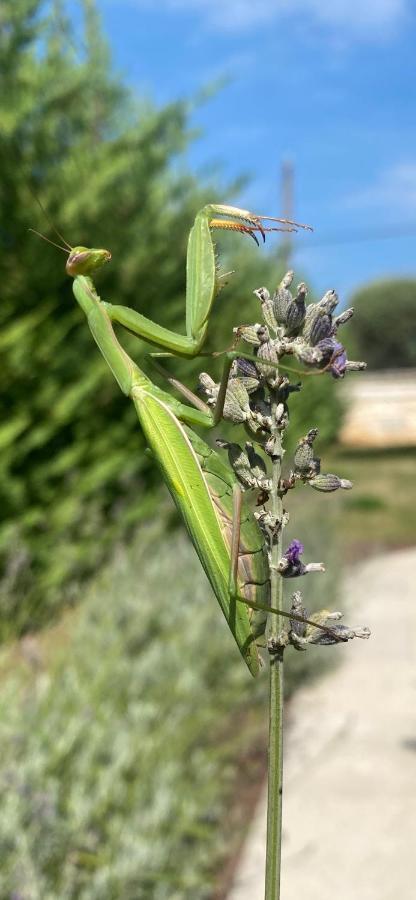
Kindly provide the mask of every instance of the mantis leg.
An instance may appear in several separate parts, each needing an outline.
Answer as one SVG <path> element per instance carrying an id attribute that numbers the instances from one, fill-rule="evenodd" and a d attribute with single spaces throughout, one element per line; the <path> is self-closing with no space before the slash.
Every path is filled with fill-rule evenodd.
<path id="1" fill-rule="evenodd" d="M 148 357 L 154 367 L 168 382 L 173 387 L 180 393 L 199 410 L 203 412 L 207 418 L 206 427 L 214 427 L 222 419 L 228 383 L 232 364 L 237 355 L 236 353 L 228 353 L 225 358 L 216 401 L 213 409 L 185 385 L 173 376 L 157 362 L 153 354 L 149 354 Z"/>
<path id="2" fill-rule="evenodd" d="M 196 408 L 187 406 L 152 383 L 148 377 L 129 356 L 119 342 L 110 322 L 105 306 L 96 293 L 92 280 L 83 276 L 78 276 L 74 281 L 73 289 L 75 297 L 86 315 L 88 324 L 95 341 L 124 394 L 131 397 L 133 388 L 141 387 L 167 406 L 176 417 L 187 424 L 208 427 L 212 426 L 212 411 L 189 390 L 188 399 L 197 400 Z"/>
<path id="3" fill-rule="evenodd" d="M 233 488 L 233 512 L 230 556 L 229 589 L 230 596 L 237 600 L 237 584 L 238 566 L 240 543 L 241 521 L 242 495 L 242 491 L 239 485 L 235 484 Z"/>
<path id="4" fill-rule="evenodd" d="M 130 308 L 107 303 L 103 304 L 111 321 L 122 325 L 129 331 L 142 339 L 176 355 L 190 358 L 198 355 L 204 343 L 212 306 L 220 286 L 216 265 L 214 244 L 212 234 L 213 229 L 231 230 L 250 235 L 258 244 L 257 233 L 264 239 L 266 231 L 285 230 L 296 230 L 296 224 L 288 220 L 271 219 L 285 226 L 266 228 L 262 225 L 262 219 L 271 217 L 258 216 L 245 210 L 230 206 L 215 204 L 208 204 L 197 215 L 190 233 L 188 242 L 186 268 L 186 335 L 180 334 L 163 327 Z"/>

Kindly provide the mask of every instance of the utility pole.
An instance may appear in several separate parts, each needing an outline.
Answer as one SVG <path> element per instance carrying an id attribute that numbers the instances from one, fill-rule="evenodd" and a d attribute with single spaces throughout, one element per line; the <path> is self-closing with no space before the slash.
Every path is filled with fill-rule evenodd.
<path id="1" fill-rule="evenodd" d="M 281 167 L 280 188 L 281 213 L 282 217 L 294 220 L 294 166 L 291 160 L 287 159 L 282 161 Z M 288 271 L 291 267 L 291 262 L 293 245 L 291 232 L 287 232 L 283 237 L 279 249 L 279 256 L 284 272 Z"/>

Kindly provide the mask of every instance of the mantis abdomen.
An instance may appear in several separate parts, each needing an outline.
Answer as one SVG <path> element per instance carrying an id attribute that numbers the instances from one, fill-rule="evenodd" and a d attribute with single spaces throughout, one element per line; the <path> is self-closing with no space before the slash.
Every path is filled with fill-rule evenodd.
<path id="1" fill-rule="evenodd" d="M 164 402 L 150 391 L 138 386 L 133 388 L 131 393 L 146 439 L 191 538 L 193 544 L 241 653 L 251 673 L 257 676 L 259 669 L 259 656 L 255 638 L 264 628 L 265 612 L 255 613 L 230 595 L 229 585 L 231 562 L 231 544 L 233 475 L 214 452 L 193 432 L 182 424 Z M 268 603 L 269 593 L 269 572 L 261 532 L 249 508 L 245 504 L 241 528 L 241 540 L 238 564 L 238 590 L 246 598 Z"/>

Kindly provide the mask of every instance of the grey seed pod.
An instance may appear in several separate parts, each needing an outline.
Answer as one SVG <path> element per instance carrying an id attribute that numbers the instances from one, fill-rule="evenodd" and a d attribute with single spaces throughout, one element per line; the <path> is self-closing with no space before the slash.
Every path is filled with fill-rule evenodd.
<path id="1" fill-rule="evenodd" d="M 283 457 L 283 452 L 280 435 L 272 435 L 267 441 L 264 447 L 266 454 L 270 456 L 272 460 L 275 460 Z"/>
<path id="2" fill-rule="evenodd" d="M 311 330 L 314 321 L 318 313 L 318 304 L 314 303 L 310 303 L 306 308 L 305 312 L 305 316 L 302 333 L 305 341 L 309 343 Z"/>
<path id="3" fill-rule="evenodd" d="M 303 328 L 303 335 L 307 343 L 312 343 L 311 338 L 312 329 L 314 325 L 316 318 L 325 315 L 325 314 L 330 315 L 338 302 L 338 296 L 334 290 L 329 290 L 324 296 L 319 303 L 309 305 L 306 310 Z M 317 344 L 317 341 L 312 342 Z"/>
<path id="4" fill-rule="evenodd" d="M 336 317 L 333 321 L 334 334 L 340 326 L 344 324 L 353 316 L 354 312 L 354 308 L 348 308 Z"/>
<path id="5" fill-rule="evenodd" d="M 273 301 L 271 299 L 269 291 L 264 287 L 254 290 L 254 294 L 260 299 L 262 306 L 262 312 L 265 323 L 275 334 L 278 329 L 278 324 L 275 317 Z"/>
<path id="6" fill-rule="evenodd" d="M 298 287 L 298 291 L 296 297 L 288 304 L 286 314 L 286 334 L 291 335 L 297 333 L 301 328 L 305 319 L 306 310 L 305 301 L 307 293 L 306 284 L 302 283 Z"/>
<path id="7" fill-rule="evenodd" d="M 310 443 L 306 441 L 301 441 L 296 448 L 294 455 L 294 461 L 295 471 L 299 473 L 309 473 L 313 457 L 313 449 Z"/>
<path id="8" fill-rule="evenodd" d="M 310 486 L 319 491 L 326 492 L 332 492 L 340 488 L 348 490 L 352 488 L 352 482 L 346 479 L 341 479 L 336 475 L 329 473 L 320 473 L 309 480 Z"/>
<path id="9" fill-rule="evenodd" d="M 296 591 L 292 596 L 290 612 L 296 615 L 302 616 L 306 618 L 309 618 L 308 610 L 304 607 L 302 595 L 300 591 Z M 300 637 L 304 636 L 306 632 L 307 624 L 294 620 L 290 620 L 290 627 L 292 632 Z"/>
<path id="10" fill-rule="evenodd" d="M 206 397 L 208 403 L 214 403 L 218 394 L 218 387 L 213 380 L 209 374 L 202 372 L 199 376 L 198 390 Z"/>
<path id="11" fill-rule="evenodd" d="M 258 346 L 265 341 L 269 339 L 269 334 L 268 330 L 264 325 L 258 324 L 252 325 L 244 325 L 233 328 L 233 332 L 236 336 L 237 340 L 242 340 L 254 346 Z"/>
<path id="12" fill-rule="evenodd" d="M 230 463 L 233 469 L 240 468 L 249 468 L 249 460 L 247 454 L 240 445 L 234 442 L 229 442 L 218 437 L 215 442 L 219 448 L 227 450 Z"/>
<path id="13" fill-rule="evenodd" d="M 279 362 L 279 357 L 277 353 L 276 343 L 270 340 L 261 344 L 257 352 L 257 360 L 267 360 L 276 364 Z M 257 367 L 262 375 L 272 387 L 278 386 L 279 376 L 277 366 L 271 367 L 258 362 Z"/>
<path id="14" fill-rule="evenodd" d="M 284 276 L 278 287 L 278 289 L 286 289 L 290 287 L 292 283 L 294 275 L 294 271 L 292 270 L 288 270 Z"/>
<path id="15" fill-rule="evenodd" d="M 239 357 L 233 363 L 231 371 L 232 376 L 240 376 L 253 379 L 257 379 L 258 383 L 260 380 L 260 375 L 257 369 L 255 363 L 249 360 Z"/>
<path id="16" fill-rule="evenodd" d="M 313 443 L 318 434 L 318 429 L 314 428 L 309 430 L 306 436 L 300 439 L 294 453 L 294 464 L 296 473 L 302 475 L 311 475 L 318 474 L 320 469 L 320 459 L 313 456 Z"/>
<path id="17" fill-rule="evenodd" d="M 255 398 L 251 397 L 251 407 L 254 413 L 259 414 L 262 418 L 266 419 L 270 419 L 271 413 L 271 405 L 270 401 L 265 399 L 265 397 L 259 394 L 254 397 Z"/>
<path id="18" fill-rule="evenodd" d="M 310 474 L 312 475 L 316 475 L 320 473 L 321 463 L 321 459 L 317 457 L 315 457 L 311 460 L 310 469 Z"/>
<path id="19" fill-rule="evenodd" d="M 317 343 L 330 335 L 332 331 L 332 319 L 330 315 L 326 313 L 321 313 L 319 311 L 313 320 L 310 328 L 309 343 L 313 346 L 317 344 Z"/>
<path id="20" fill-rule="evenodd" d="M 369 627 L 351 628 L 342 624 L 332 624 L 336 614 L 329 613 L 328 610 L 322 610 L 317 613 L 313 613 L 310 620 L 331 629 L 326 632 L 311 626 L 307 626 L 306 637 L 307 642 L 314 645 L 329 646 L 339 643 L 346 642 L 355 638 L 368 639 L 371 634 Z M 341 618 L 341 613 L 336 615 Z"/>
<path id="21" fill-rule="evenodd" d="M 242 486 L 248 489 L 255 487 L 255 480 L 251 473 L 249 459 L 245 451 L 244 452 L 239 444 L 225 441 L 221 439 L 217 439 L 215 444 L 219 447 L 228 451 L 228 457 L 230 464 Z"/>
<path id="22" fill-rule="evenodd" d="M 249 395 L 241 379 L 237 378 L 229 379 L 224 406 L 224 418 L 236 424 L 247 421 L 251 416 L 251 412 L 249 402 Z"/>
<path id="23" fill-rule="evenodd" d="M 228 385 L 237 378 L 241 384 L 246 389 L 247 393 L 252 394 L 258 390 L 259 384 L 259 377 L 255 378 L 242 376 L 233 375 L 230 379 Z"/>
<path id="24" fill-rule="evenodd" d="M 286 315 L 288 304 L 293 300 L 292 296 L 288 288 L 289 288 L 292 282 L 294 273 L 291 269 L 286 274 L 280 283 L 272 299 L 275 320 L 279 324 L 284 324 L 286 320 Z"/>
<path id="25" fill-rule="evenodd" d="M 319 429 L 315 427 L 309 430 L 305 438 L 303 439 L 305 440 L 312 444 L 315 440 L 319 433 Z"/>
<path id="26" fill-rule="evenodd" d="M 348 360 L 345 367 L 347 372 L 348 371 L 363 371 L 367 369 L 367 363 L 363 361 L 358 361 Z"/>
<path id="27" fill-rule="evenodd" d="M 289 642 L 298 650 L 306 649 L 307 644 L 324 645 L 332 645 L 349 641 L 355 637 L 363 639 L 368 639 L 371 633 L 368 627 L 351 628 L 342 624 L 338 624 L 339 619 L 342 618 L 342 613 L 334 612 L 324 609 L 314 613 L 310 614 L 303 604 L 301 592 L 297 591 L 293 596 L 290 612 L 295 615 L 299 615 L 309 619 L 311 623 L 315 623 L 329 629 L 325 631 L 311 624 L 300 622 L 294 619 L 290 620 Z"/>
<path id="28" fill-rule="evenodd" d="M 322 299 L 319 301 L 318 306 L 321 312 L 332 313 L 339 301 L 339 298 L 336 292 L 333 289 L 326 292 Z"/>
<path id="29" fill-rule="evenodd" d="M 261 303 L 267 302 L 271 299 L 270 297 L 270 293 L 266 287 L 263 286 L 259 288 L 254 290 L 253 293 L 260 299 Z"/>
<path id="30" fill-rule="evenodd" d="M 253 475 L 256 479 L 262 479 L 266 476 L 267 472 L 265 462 L 263 458 L 255 451 L 252 443 L 246 442 L 245 447 L 245 451 L 247 455 L 249 462 L 251 471 Z"/>

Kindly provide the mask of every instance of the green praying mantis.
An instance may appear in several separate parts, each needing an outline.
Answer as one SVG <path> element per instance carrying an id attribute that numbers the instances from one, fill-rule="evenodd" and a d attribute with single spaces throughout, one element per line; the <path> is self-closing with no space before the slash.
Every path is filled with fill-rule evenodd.
<path id="1" fill-rule="evenodd" d="M 192 426 L 211 427 L 222 417 L 230 368 L 237 353 L 227 353 L 220 389 L 213 411 L 174 379 L 170 379 L 194 405 L 186 405 L 153 383 L 129 356 L 119 342 L 112 325 L 117 323 L 169 354 L 192 357 L 200 353 L 206 336 L 210 313 L 219 286 L 211 229 L 222 228 L 248 234 L 255 239 L 269 230 L 283 230 L 276 227 L 264 228 L 261 221 L 266 218 L 295 230 L 296 223 L 254 215 L 248 211 L 222 205 L 208 205 L 198 213 L 190 233 L 187 255 L 186 335 L 181 335 L 162 327 L 131 309 L 101 301 L 90 276 L 112 257 L 108 250 L 66 245 L 68 256 L 66 271 L 74 279 L 73 292 L 87 319 L 93 338 L 124 394 L 132 399 L 149 448 L 176 505 L 241 654 L 253 676 L 259 674 L 260 662 L 257 639 L 264 632 L 267 614 L 274 613 L 329 631 L 326 627 L 303 617 L 270 607 L 270 566 L 262 531 L 231 468 L 192 430 Z"/>

